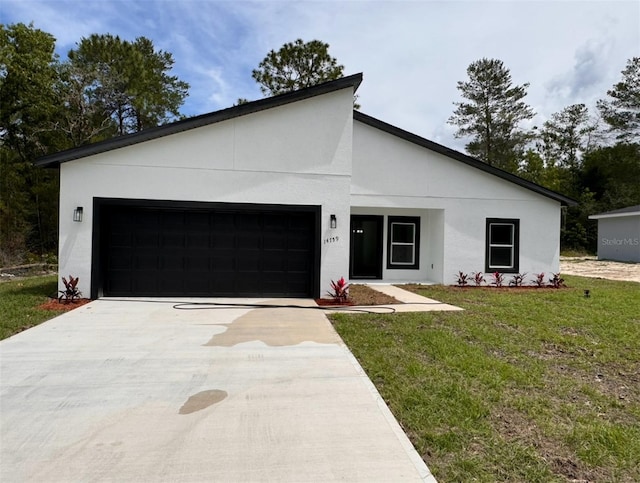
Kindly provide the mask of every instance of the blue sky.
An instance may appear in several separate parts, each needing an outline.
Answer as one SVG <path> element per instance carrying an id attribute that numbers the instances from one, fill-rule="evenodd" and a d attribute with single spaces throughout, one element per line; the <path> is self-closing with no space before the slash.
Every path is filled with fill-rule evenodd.
<path id="1" fill-rule="evenodd" d="M 157 48 L 172 52 L 175 62 L 173 73 L 191 84 L 190 95 L 181 111 L 190 116 L 229 107 L 241 96 L 251 100 L 263 97 L 250 73 L 270 50 L 301 37 L 305 41 L 316 39 L 330 43 L 330 52 L 345 68 L 345 74 L 362 72 L 365 78 L 358 92 L 362 112 L 451 147 L 463 150 L 464 140 L 454 140 L 455 128 L 445 123 L 454 109 L 453 102 L 460 99 L 455 83 L 466 78 L 466 67 L 482 57 L 499 58 L 509 68 L 515 83 L 529 82 L 527 101 L 538 114 L 531 124 L 541 125 L 551 114 L 573 103 L 585 103 L 595 115 L 595 104 L 621 77 L 620 73 L 629 58 L 640 55 L 640 1 L 583 1 L 553 0 L 539 2 L 518 0 L 484 1 L 261 1 L 183 0 L 0 0 L 0 23 L 33 22 L 35 27 L 55 35 L 61 59 L 84 36 L 109 33 L 131 40 L 142 35 L 152 40 Z"/>

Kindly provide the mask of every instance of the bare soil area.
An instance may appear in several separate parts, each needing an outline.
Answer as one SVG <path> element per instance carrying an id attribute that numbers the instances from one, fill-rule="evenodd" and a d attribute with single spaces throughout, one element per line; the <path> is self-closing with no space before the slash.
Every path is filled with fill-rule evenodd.
<path id="1" fill-rule="evenodd" d="M 92 301 L 89 299 L 83 298 L 81 299 L 77 299 L 73 301 L 60 301 L 57 299 L 51 299 L 47 302 L 39 306 L 39 308 L 44 310 L 65 311 L 69 311 L 86 304 Z"/>
<path id="2" fill-rule="evenodd" d="M 364 306 L 384 305 L 393 304 L 400 304 L 402 303 L 395 298 L 373 289 L 365 285 L 354 284 L 349 286 L 349 298 L 347 304 L 336 304 L 333 300 L 328 298 L 316 299 L 316 304 L 323 306 L 347 305 Z"/>
<path id="3" fill-rule="evenodd" d="M 595 257 L 560 257 L 560 268 L 561 274 L 574 275 L 586 277 L 599 278 L 614 280 L 640 282 L 640 263 L 628 263 L 600 260 Z"/>

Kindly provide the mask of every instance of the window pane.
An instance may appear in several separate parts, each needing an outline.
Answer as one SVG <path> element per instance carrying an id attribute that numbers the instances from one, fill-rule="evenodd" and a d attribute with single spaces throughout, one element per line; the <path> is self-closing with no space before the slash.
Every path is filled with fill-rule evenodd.
<path id="1" fill-rule="evenodd" d="M 415 225 L 406 223 L 392 223 L 392 242 L 403 243 L 414 243 L 414 237 Z"/>
<path id="2" fill-rule="evenodd" d="M 392 245 L 392 251 L 391 262 L 398 264 L 414 264 L 414 245 Z"/>
<path id="3" fill-rule="evenodd" d="M 502 247 L 490 247 L 490 261 L 489 263 L 490 267 L 512 267 L 513 264 L 512 259 L 512 248 Z"/>
<path id="4" fill-rule="evenodd" d="M 495 244 L 504 245 L 513 245 L 513 225 L 509 224 L 490 224 L 491 232 L 490 242 L 493 246 Z"/>

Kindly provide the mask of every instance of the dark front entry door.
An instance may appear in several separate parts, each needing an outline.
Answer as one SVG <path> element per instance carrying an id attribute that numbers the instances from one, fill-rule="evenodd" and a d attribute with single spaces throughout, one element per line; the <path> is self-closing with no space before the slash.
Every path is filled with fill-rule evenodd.
<path id="1" fill-rule="evenodd" d="M 350 278 L 355 279 L 382 279 L 382 274 L 383 224 L 383 216 L 361 215 L 351 215 L 350 265 Z"/>

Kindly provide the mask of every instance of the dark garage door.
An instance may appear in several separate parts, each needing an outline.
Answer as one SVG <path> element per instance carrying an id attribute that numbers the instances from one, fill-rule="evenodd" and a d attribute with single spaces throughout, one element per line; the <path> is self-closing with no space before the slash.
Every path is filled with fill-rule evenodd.
<path id="1" fill-rule="evenodd" d="M 314 264 L 315 212 L 271 210 L 173 209 L 152 207 L 104 206 L 100 213 L 102 291 L 104 296 L 275 296 L 306 297 L 313 296 L 315 271 Z"/>

